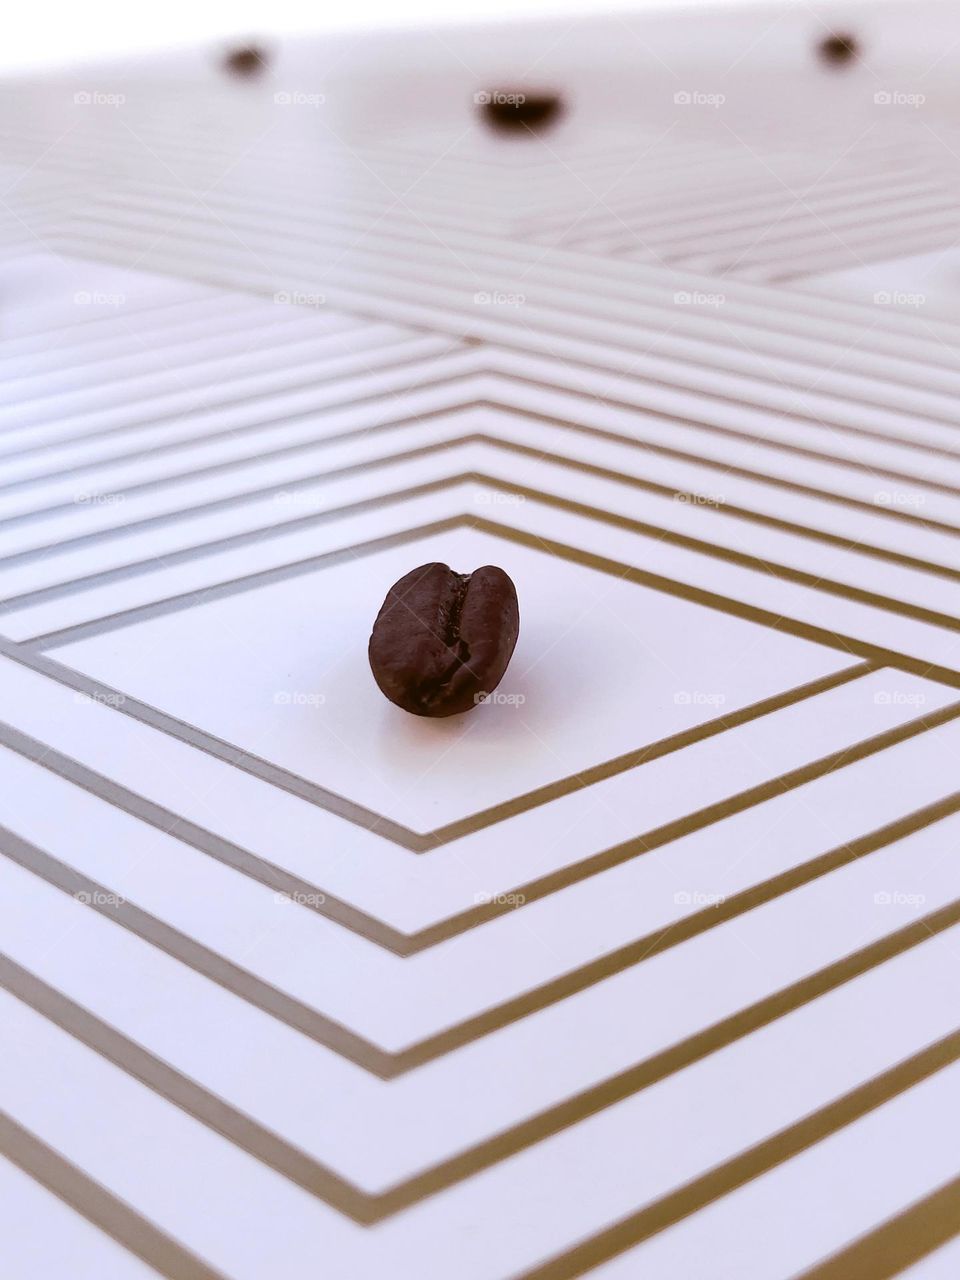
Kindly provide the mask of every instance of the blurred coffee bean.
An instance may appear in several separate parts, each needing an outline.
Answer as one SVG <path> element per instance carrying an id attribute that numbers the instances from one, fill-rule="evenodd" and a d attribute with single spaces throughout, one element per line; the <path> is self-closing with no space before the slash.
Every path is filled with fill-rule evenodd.
<path id="1" fill-rule="evenodd" d="M 841 65 L 855 60 L 859 53 L 858 43 L 855 37 L 849 34 L 833 33 L 822 40 L 819 45 L 819 53 L 822 60 L 832 65 Z"/>
<path id="2" fill-rule="evenodd" d="M 238 77 L 248 78 L 261 74 L 266 68 L 269 59 L 266 51 L 262 48 L 253 45 L 237 47 L 225 56 L 224 63 L 225 70 Z"/>
<path id="3" fill-rule="evenodd" d="M 563 103 L 560 94 L 528 94 L 519 91 L 498 91 L 476 95 L 476 99 L 487 124 L 496 131 L 521 133 L 543 129 L 554 123 L 562 113 Z"/>

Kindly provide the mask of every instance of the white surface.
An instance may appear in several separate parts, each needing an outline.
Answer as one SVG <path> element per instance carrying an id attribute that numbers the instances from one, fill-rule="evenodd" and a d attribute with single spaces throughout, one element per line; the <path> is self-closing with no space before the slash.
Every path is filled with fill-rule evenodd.
<path id="1" fill-rule="evenodd" d="M 564 24 L 485 37 L 387 37 L 359 44 L 313 106 L 274 97 L 317 88 L 317 44 L 283 41 L 261 81 L 221 82 L 210 47 L 0 93 L 0 292 L 0 703 L 0 980 L 0 1108 L 72 1164 L 77 1204 L 92 1183 L 229 1280 L 294 1280 L 327 1271 L 350 1280 L 514 1280 L 589 1242 L 573 1272 L 654 1280 L 789 1280 L 956 1176 L 956 1065 L 853 1115 L 846 1097 L 956 1031 L 960 609 L 957 330 L 943 312 L 818 289 L 825 275 L 861 270 L 882 289 L 953 243 L 949 197 L 955 139 L 948 11 L 874 7 L 862 18 L 863 60 L 841 72 L 818 67 L 810 49 L 845 13 L 738 14 L 687 21 Z M 523 630 L 498 703 L 447 724 L 412 721 L 378 696 L 363 655 L 372 619 L 391 581 L 434 556 L 462 568 L 502 562 L 518 581 Z M 140 1275 L 143 1266 L 49 1192 L 42 1162 L 35 1183 L 1 1165 L 0 1238 L 28 1280 L 61 1280 L 56 1240 L 76 1241 L 77 1274 Z M 476 86 L 534 77 L 566 87 L 571 110 L 542 139 L 495 138 L 473 112 Z M 738 1187 L 737 1160 L 811 1116 L 812 1137 L 798 1154 L 774 1142 L 769 1163 Z M 646 1240 L 604 1233 L 647 1209 L 681 1219 Z M 889 85 L 926 94 L 922 112 L 874 100 Z M 712 1203 L 678 1190 L 714 1170 Z M 677 90 L 723 93 L 723 104 L 675 101 Z M 160 1274 L 183 1275 L 142 1238 Z"/>

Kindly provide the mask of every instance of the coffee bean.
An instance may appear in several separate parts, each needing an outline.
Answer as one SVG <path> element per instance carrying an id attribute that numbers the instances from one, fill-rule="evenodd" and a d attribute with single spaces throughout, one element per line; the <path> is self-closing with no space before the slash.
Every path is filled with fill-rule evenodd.
<path id="1" fill-rule="evenodd" d="M 824 61 L 833 65 L 842 65 L 855 59 L 858 55 L 858 42 L 852 35 L 835 33 L 826 37 L 820 42 L 819 49 L 820 56 Z"/>
<path id="2" fill-rule="evenodd" d="M 552 123 L 562 113 L 562 98 L 557 94 L 526 95 L 519 92 L 498 92 L 489 95 L 489 101 L 483 102 L 483 110 L 486 121 L 491 127 L 500 131 L 526 133 L 545 127 Z"/>
<path id="3" fill-rule="evenodd" d="M 224 65 L 227 71 L 234 75 L 246 78 L 258 75 L 265 69 L 268 61 L 268 55 L 264 49 L 252 45 L 237 48 L 230 52 L 224 59 Z"/>
<path id="4" fill-rule="evenodd" d="M 412 570 L 390 588 L 372 629 L 368 652 L 371 669 L 379 688 L 392 703 L 416 715 L 439 718 L 468 711 L 495 689 L 503 677 L 515 647 L 519 630 L 519 609 L 515 586 L 503 569 L 488 565 L 467 574 L 457 574 L 444 564 L 435 561 Z"/>

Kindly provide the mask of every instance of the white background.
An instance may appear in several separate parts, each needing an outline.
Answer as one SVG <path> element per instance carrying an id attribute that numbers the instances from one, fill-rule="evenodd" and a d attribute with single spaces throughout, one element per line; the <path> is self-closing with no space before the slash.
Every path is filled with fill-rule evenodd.
<path id="1" fill-rule="evenodd" d="M 401 0 L 354 0 L 347 6 L 325 0 L 169 0 L 159 3 L 132 4 L 127 0 L 90 0 L 86 3 L 58 0 L 50 5 L 22 6 L 0 42 L 0 74 L 75 64 L 95 59 L 224 39 L 233 36 L 250 37 L 317 32 L 327 30 L 383 28 L 575 14 L 602 14 L 617 11 L 721 7 L 721 0 L 559 0 Z M 750 0 L 722 0 L 724 8 L 733 3 L 742 5 Z M 791 7 L 791 0 L 772 0 L 778 7 Z"/>

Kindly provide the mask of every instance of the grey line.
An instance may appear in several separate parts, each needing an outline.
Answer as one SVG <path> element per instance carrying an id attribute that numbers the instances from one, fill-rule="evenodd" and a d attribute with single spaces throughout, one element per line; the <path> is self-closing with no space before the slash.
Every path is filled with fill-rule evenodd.
<path id="1" fill-rule="evenodd" d="M 281 493 L 290 492 L 343 475 L 361 471 L 379 464 L 379 459 L 318 472 L 205 502 L 129 522 L 125 524 L 57 541 L 0 558 L 0 566 L 19 564 L 45 558 L 52 552 L 124 538 L 131 533 L 178 522 L 183 519 L 228 509 Z M 319 448 L 388 431 L 394 428 L 426 423 L 445 416 L 455 417 L 483 402 L 464 402 L 454 406 L 428 410 L 390 421 L 352 429 L 324 439 L 290 448 L 298 451 Z M 448 442 L 441 442 L 440 447 L 449 447 Z M 153 487 L 165 482 L 149 482 Z M 462 375 L 456 375 L 451 381 L 459 380 Z M 248 459 L 243 465 L 252 465 Z"/>
<path id="2" fill-rule="evenodd" d="M 66 397 L 87 396 L 108 386 L 112 391 L 129 384 L 131 394 L 126 394 L 117 402 L 109 401 L 32 422 L 10 424 L 8 430 L 23 432 L 45 427 L 64 417 L 73 418 L 87 413 L 112 410 L 136 398 L 137 387 L 144 377 L 168 376 L 175 381 L 170 390 L 151 395 L 152 400 L 168 394 L 216 388 L 224 381 L 223 376 L 187 386 L 176 381 L 182 369 L 193 371 L 205 365 L 232 361 L 240 363 L 252 353 L 284 349 L 292 345 L 338 341 L 350 334 L 369 331 L 360 320 L 349 326 L 335 326 L 331 317 L 319 317 L 310 324 L 311 316 L 297 314 L 305 308 L 273 307 L 276 314 L 270 322 L 256 322 L 250 314 L 241 315 L 239 323 L 227 324 L 223 316 L 215 329 L 213 320 L 204 320 L 202 333 L 182 337 L 182 330 L 193 327 L 183 321 L 175 331 L 178 337 L 159 345 L 152 341 L 156 333 L 133 330 L 119 337 L 139 339 L 140 345 L 129 351 L 57 367 L 55 374 L 89 372 L 104 363 L 125 365 L 159 357 L 179 348 L 193 348 L 207 340 L 230 339 L 229 349 L 172 365 L 168 357 L 144 370 L 142 362 L 138 371 L 123 370 L 118 378 L 115 369 L 95 383 L 49 389 L 50 368 L 16 375 L 6 380 L 5 392 L 23 382 L 46 384 L 43 393 L 6 399 L 1 406 L 6 413 Z M 83 435 L 62 437 L 29 447 L 4 451 L 0 457 L 31 456 L 87 437 Z M 277 333 L 280 340 L 251 347 L 253 339 Z M 351 350 L 330 355 L 331 361 L 355 353 Z M 283 365 L 263 371 L 268 375 L 283 370 Z M 248 298 L 250 305 L 258 300 Z"/>
<path id="3" fill-rule="evenodd" d="M 382 548 L 381 538 L 356 544 L 346 551 L 325 552 L 156 600 L 34 636 L 18 644 L 24 650 L 39 652 L 83 640 L 155 618 L 303 575 L 331 563 L 339 563 L 345 554 L 363 555 Z M 959 619 L 802 571 L 779 565 L 656 526 L 617 515 L 519 485 L 510 485 L 484 477 L 484 484 L 525 493 L 549 505 L 629 529 L 641 536 L 651 536 L 705 556 L 740 565 L 754 571 L 790 580 L 802 586 L 889 611 L 948 630 L 960 629 Z M 839 639 L 839 632 L 817 627 L 818 635 L 832 637 L 820 642 L 901 668 L 918 660 L 905 653 L 883 648 L 849 635 Z M 720 595 L 681 585 L 672 579 L 628 565 L 625 571 L 632 578 L 656 589 L 667 582 L 670 594 L 680 594 L 714 607 L 723 599 L 725 611 L 730 611 L 730 601 Z M 441 527 L 478 527 L 517 540 L 517 531 L 484 518 L 464 514 L 454 518 L 456 526 L 442 520 Z M 956 670 L 931 663 L 927 669 L 938 672 L 937 678 L 953 684 L 960 676 Z M 536 541 L 556 549 L 564 545 L 553 540 L 540 538 Z M 753 611 L 755 620 L 772 615 L 759 609 Z M 449 486 L 449 481 L 431 482 L 436 490 Z M 793 621 L 794 627 L 807 625 Z M 598 566 L 604 557 L 596 557 Z"/>
<path id="4" fill-rule="evenodd" d="M 265 423 L 260 422 L 217 430 L 150 447 L 112 455 L 74 466 L 0 484 L 0 493 L 16 492 L 140 459 L 206 447 L 212 441 L 244 437 L 253 431 L 283 426 L 308 414 L 299 410 L 293 415 L 279 415 Z M 200 402 L 188 409 L 91 434 L 100 436 L 174 422 L 183 422 L 184 416 L 196 413 L 218 413 L 224 409 L 309 389 L 332 386 L 371 373 L 369 367 L 322 378 L 314 377 L 278 388 L 209 403 Z M 461 352 L 462 348 L 454 346 L 438 352 L 422 352 L 391 363 L 377 364 L 376 375 L 436 361 Z M 325 403 L 312 410 L 316 413 L 362 404 L 419 389 L 421 384 L 414 383 L 398 392 L 382 391 Z M 70 437 L 27 450 L 11 452 L 0 457 L 21 457 L 33 452 L 48 453 L 50 448 L 69 447 L 89 437 Z M 382 344 L 383 348 L 424 341 L 405 336 Z M 26 514 L 32 517 L 74 505 L 62 503 Z M 205 474 L 207 467 L 196 471 L 176 473 L 173 479 L 195 474 Z M 24 520 L 26 516 L 5 517 L 3 524 Z M 136 485 L 123 492 L 136 491 L 145 486 Z"/>
<path id="5" fill-rule="evenodd" d="M 225 474 L 247 468 L 262 467 L 265 462 L 296 456 L 326 445 L 326 438 L 313 439 L 225 461 L 140 482 L 117 491 L 125 496 L 156 491 L 200 477 Z M 267 426 L 285 426 L 302 419 L 314 418 L 325 411 L 336 411 L 405 397 L 414 392 L 438 389 L 477 377 L 479 373 L 472 371 L 466 373 L 456 373 L 408 384 L 399 390 L 378 392 L 277 417 L 264 423 L 249 424 L 249 430 Z M 76 502 L 69 501 L 0 519 L 0 527 L 20 526 L 44 520 L 55 514 L 76 510 Z M 361 435 L 372 429 L 364 427 L 342 433 L 340 439 Z M 412 421 L 422 420 L 428 413 L 409 415 Z M 418 357 L 406 363 L 422 362 L 425 357 Z M 432 414 L 452 411 L 446 409 L 438 411 L 426 411 Z M 436 356 L 426 358 L 434 361 L 444 357 Z M 51 545 L 60 546 L 64 543 L 58 542 Z M 290 485 L 276 486 L 284 489 Z"/>
<path id="6" fill-rule="evenodd" d="M 958 527 L 911 515 L 889 506 L 873 506 L 861 500 L 707 458 L 664 445 L 634 439 L 617 432 L 511 405 L 508 401 L 484 398 L 346 431 L 311 444 L 291 446 L 291 451 L 307 450 L 442 417 L 453 416 L 477 407 L 487 407 L 551 426 L 557 426 L 659 456 L 668 457 L 771 487 L 783 488 L 818 500 L 869 512 L 873 516 L 914 523 L 955 536 L 960 531 Z M 312 473 L 308 476 L 241 493 L 48 544 L 0 557 L 0 564 L 14 565 L 45 557 L 49 552 L 118 539 L 132 532 L 161 526 L 195 514 L 231 508 L 276 493 L 289 491 L 344 474 L 389 462 L 391 455 L 350 467 Z M 650 416 L 733 437 L 740 434 L 691 420 L 645 410 Z M 475 432 L 461 438 L 465 442 L 476 440 L 521 450 L 527 447 Z M 953 572 L 947 568 L 918 561 L 916 566 L 932 572 Z M 515 375 L 496 373 L 506 380 L 527 381 L 532 386 L 547 386 Z M 448 382 L 468 380 L 476 375 L 453 375 Z M 813 536 L 832 540 L 834 536 L 811 530 Z M 152 481 L 147 486 L 156 487 L 167 481 Z M 899 555 L 872 548 L 878 554 Z M 449 447 L 448 441 L 437 447 Z"/>
<path id="7" fill-rule="evenodd" d="M 612 320 L 607 313 L 586 307 L 587 300 L 595 303 L 596 298 L 586 292 L 583 285 L 575 286 L 562 282 L 549 287 L 582 293 L 584 301 L 578 305 L 578 313 L 600 323 L 633 331 L 633 339 L 607 340 L 606 345 L 636 357 L 636 334 L 653 338 L 663 336 L 653 321 L 644 322 L 616 317 Z M 844 392 L 807 387 L 803 383 L 777 376 L 776 385 L 802 395 L 808 394 L 823 395 L 858 409 L 869 408 L 890 409 L 881 396 L 877 400 L 858 398 Z M 367 245 L 363 250 L 375 260 L 373 264 L 364 264 L 363 271 L 386 270 L 389 278 L 401 287 L 419 286 L 423 289 L 423 281 L 415 275 L 396 271 L 397 257 L 386 250 Z M 572 340 L 568 329 L 550 322 L 550 313 L 565 315 L 564 303 L 550 302 L 540 305 L 546 315 L 541 322 L 526 326 L 541 334 L 550 334 Z M 722 357 L 723 346 L 713 361 L 707 356 L 698 361 L 664 352 L 658 353 L 659 358 L 672 360 L 683 366 L 698 370 L 709 369 L 723 373 L 730 372 Z M 417 298 L 418 304 L 464 319 L 462 313 L 455 306 L 430 300 L 429 291 L 449 289 L 451 284 L 427 281 L 428 298 Z M 899 414 L 945 426 L 956 427 L 960 421 L 924 411 L 896 409 Z M 188 251 L 201 251 L 205 240 L 211 240 L 211 235 L 204 236 L 195 233 L 179 240 L 176 247 L 182 251 L 185 245 Z M 524 347 L 524 336 L 513 327 L 502 325 L 504 335 L 501 340 L 512 346 Z M 685 383 L 649 376 L 643 381 L 675 390 Z M 697 392 L 697 394 L 708 394 L 726 403 L 742 404 L 741 398 L 718 392 Z M 119 219 L 111 219 L 99 214 L 99 220 L 109 226 L 119 227 L 130 234 L 130 226 Z M 336 237 L 312 243 L 310 247 L 340 247 Z M 474 251 L 481 257 L 496 258 L 498 251 L 492 247 Z M 890 378 L 885 380 L 892 385 L 916 391 L 917 386 Z M 770 380 L 741 372 L 739 376 L 754 380 L 760 385 L 770 385 Z M 813 371 L 823 373 L 824 365 L 802 360 L 796 363 L 808 365 Z M 271 246 L 270 251 L 274 258 L 290 257 L 284 250 Z M 97 226 L 98 216 L 95 212 L 81 216 L 81 221 L 89 220 Z M 573 340 L 581 342 L 599 339 L 584 339 L 583 335 L 574 335 Z M 489 264 L 490 271 L 502 267 L 502 262 Z M 201 226 L 209 231 L 209 222 L 201 219 Z M 706 338 L 698 338 L 708 348 L 711 344 Z M 416 239 L 415 244 L 422 248 L 423 242 Z M 379 303 L 392 300 L 390 294 Z M 349 233 L 344 227 L 343 238 Z M 661 303 L 659 308 L 668 314 Z M 486 269 L 481 261 L 479 269 Z M 355 286 L 347 286 L 351 292 Z"/>
<path id="8" fill-rule="evenodd" d="M 827 420 L 815 414 L 806 414 L 793 410 L 788 411 L 779 406 L 766 405 L 762 399 L 744 400 L 712 390 L 706 391 L 695 388 L 683 387 L 694 395 L 738 408 L 754 411 L 762 410 L 784 419 L 810 424 L 819 429 L 826 429 L 838 434 L 845 433 L 875 438 L 885 444 L 920 450 L 927 456 L 932 453 L 954 458 L 954 454 L 935 445 L 920 445 L 906 437 L 899 437 L 870 432 L 866 428 L 849 426 Z M 713 426 L 694 420 L 685 420 L 674 414 L 678 420 L 690 422 L 707 430 L 755 441 L 767 447 L 811 457 L 841 467 L 866 472 L 872 475 L 889 475 L 895 478 L 900 478 L 901 473 L 851 461 L 835 456 L 779 442 L 768 437 L 753 436 Z M 494 344 L 517 349 L 542 360 L 558 361 L 558 357 L 544 354 L 537 346 L 524 343 L 523 336 L 502 328 Z M 938 490 L 954 495 L 960 491 L 924 478 L 903 473 L 903 479 L 908 483 Z M 676 391 L 681 384 L 646 375 L 639 381 L 641 385 L 657 386 L 672 392 Z M 577 356 L 575 360 L 559 360 L 560 364 L 576 364 L 584 368 L 599 370 L 607 374 L 618 371 L 607 366 L 603 366 Z M 550 391 L 568 395 L 578 394 L 562 386 L 546 384 Z M 631 412 L 653 412 L 641 405 L 624 402 Z M 506 378 L 513 377 L 520 381 L 530 381 L 514 374 L 510 374 L 497 370 L 497 375 Z M 915 412 L 909 415 L 903 410 L 897 409 L 898 414 L 916 419 L 925 416 Z M 863 402 L 848 397 L 850 403 L 860 408 L 864 407 Z M 583 341 L 561 331 L 555 331 L 569 340 Z M 957 424 L 944 421 L 935 420 L 937 425 L 951 427 Z M 417 304 L 423 306 L 430 306 L 435 310 L 439 309 L 433 304 Z M 633 349 L 624 345 L 624 350 L 634 354 Z M 352 288 L 346 291 L 354 295 L 359 292 Z M 436 325 L 439 332 L 446 333 L 446 329 Z M 349 305 L 356 312 L 356 305 L 352 300 Z M 610 404 L 621 403 L 604 397 Z M 387 298 L 391 305 L 397 305 L 395 300 Z M 550 330 L 541 330 L 545 333 L 555 332 Z M 359 297 L 366 296 L 360 290 Z M 614 342 L 607 346 L 617 346 Z M 906 518 L 905 513 L 898 513 Z"/>
<path id="9" fill-rule="evenodd" d="M 458 229 L 473 241 L 483 241 L 479 248 L 472 243 L 468 250 L 476 253 L 499 256 L 511 266 L 530 265 L 522 250 L 525 246 L 516 244 L 506 232 L 494 237 L 487 236 L 471 226 Z M 158 202 L 166 198 L 171 202 L 172 210 L 161 210 L 161 216 L 175 217 L 173 210 L 182 211 L 182 202 L 178 203 L 166 192 L 153 192 L 149 190 L 144 194 L 127 195 L 127 203 L 133 211 L 145 216 L 156 212 Z M 263 224 L 264 217 L 270 218 L 262 205 L 252 205 L 248 199 L 226 194 L 228 216 L 238 213 L 245 216 L 247 225 L 263 231 L 268 230 Z M 591 269 L 605 266 L 604 260 L 595 257 L 589 267 L 564 263 L 564 268 L 575 281 L 571 286 L 567 280 L 559 287 L 570 287 L 573 292 L 588 293 L 581 279 Z M 411 242 L 416 246 L 423 246 L 425 242 L 422 236 L 417 234 L 416 229 L 411 233 L 408 228 L 402 228 L 387 222 L 385 229 L 392 237 L 403 242 Z M 669 310 L 662 300 L 621 296 L 616 299 L 628 304 L 632 302 L 669 314 Z M 345 215 L 337 221 L 332 221 L 328 218 L 323 223 L 323 229 L 327 231 L 348 233 L 350 227 L 349 216 Z M 738 320 L 734 322 L 751 329 L 762 331 L 769 326 Z M 202 226 L 208 226 L 210 221 L 201 214 L 194 213 L 194 219 L 200 221 Z M 912 383 L 889 379 L 897 385 L 911 387 L 918 385 L 923 386 L 922 382 Z M 305 221 L 285 208 L 284 213 L 288 220 Z M 824 369 L 823 362 L 803 360 L 816 369 Z M 567 258 L 578 253 L 564 246 L 562 251 Z M 368 249 L 372 253 L 387 254 L 387 250 Z M 120 225 L 130 230 L 129 223 L 114 219 Z M 113 208 L 125 202 L 114 197 Z M 786 336 L 795 336 L 791 331 L 778 330 Z M 110 207 L 109 203 L 101 200 L 98 207 Z M 316 222 L 310 224 L 310 230 L 316 231 Z M 945 366 L 952 373 L 957 372 L 953 366 Z M 519 258 L 515 255 L 518 248 L 521 252 Z M 936 366 L 936 361 L 924 361 Z M 824 339 L 811 339 L 823 343 Z M 588 294 L 594 302 L 598 299 Z M 614 282 L 614 287 L 619 284 L 619 280 Z M 636 323 L 634 320 L 621 323 Z M 532 264 L 536 266 L 539 259 Z"/>
<path id="10" fill-rule="evenodd" d="M 349 514 L 370 510 L 470 481 L 510 491 L 516 488 L 506 481 L 474 471 L 456 473 L 401 490 L 384 491 L 377 496 L 268 525 L 262 525 L 162 554 L 163 568 L 193 562 L 211 554 L 248 545 L 258 545 L 294 531 L 328 523 Z M 430 456 L 476 443 L 587 474 L 662 496 L 675 498 L 678 491 L 668 485 L 554 453 L 546 454 L 532 446 L 478 432 L 471 433 L 328 471 L 295 483 L 299 485 L 328 480 Z M 774 517 L 726 502 L 717 508 L 718 516 L 757 524 L 837 547 L 848 552 L 894 563 L 919 572 L 959 580 L 960 571 L 901 553 Z M 0 599 L 0 615 L 151 573 L 157 569 L 158 557 L 153 556 Z M 279 488 L 283 494 L 294 488 L 293 484 Z M 259 492 L 264 497 L 274 490 L 272 486 Z M 546 491 L 539 491 L 545 501 L 550 497 Z"/>

